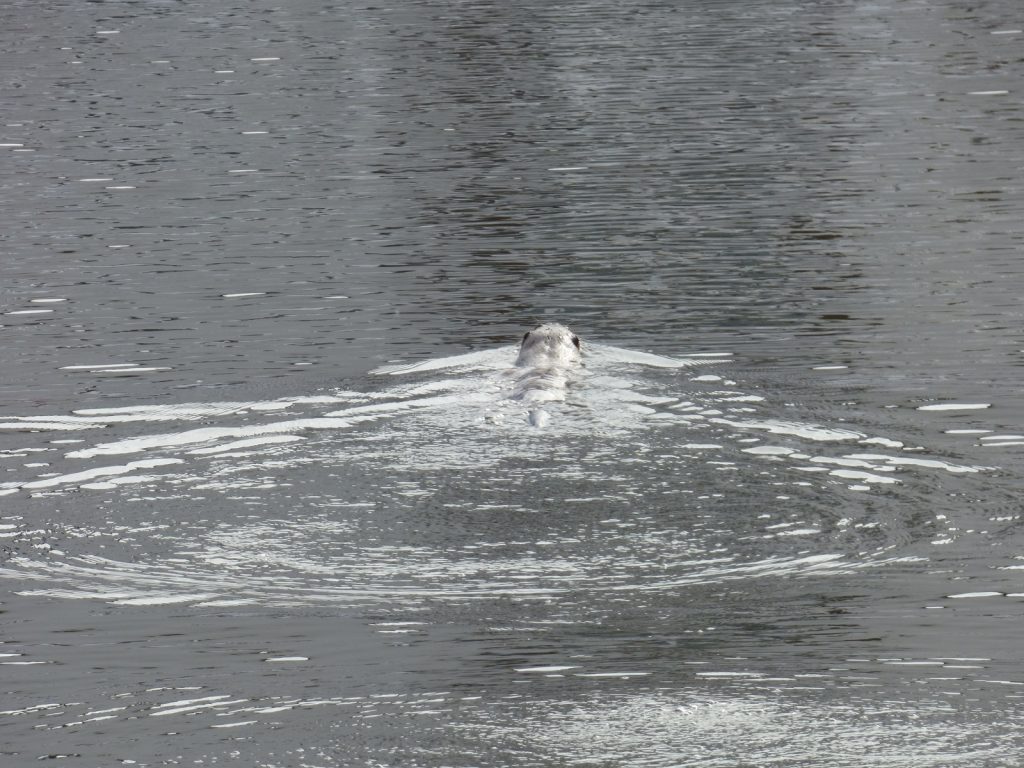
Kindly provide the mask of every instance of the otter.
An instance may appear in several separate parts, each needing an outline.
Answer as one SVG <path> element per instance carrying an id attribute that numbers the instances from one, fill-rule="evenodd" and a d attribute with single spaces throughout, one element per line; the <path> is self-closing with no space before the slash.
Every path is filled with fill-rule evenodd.
<path id="1" fill-rule="evenodd" d="M 581 343 L 579 337 L 566 326 L 556 323 L 548 323 L 539 326 L 523 335 L 516 363 L 516 367 L 542 367 L 569 366 L 579 363 L 581 358 Z"/>
<path id="2" fill-rule="evenodd" d="M 568 381 L 574 370 L 582 364 L 582 349 L 579 337 L 566 326 L 556 323 L 545 323 L 524 334 L 513 372 L 516 378 L 510 399 L 532 404 L 564 400 Z M 535 426 L 544 426 L 550 417 L 544 410 L 538 407 L 529 409 L 529 422 Z"/>

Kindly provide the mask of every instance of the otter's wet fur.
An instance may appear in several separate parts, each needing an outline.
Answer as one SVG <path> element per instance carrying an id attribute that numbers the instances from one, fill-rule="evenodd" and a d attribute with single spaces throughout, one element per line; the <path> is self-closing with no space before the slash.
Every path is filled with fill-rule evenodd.
<path id="1" fill-rule="evenodd" d="M 582 347 L 578 336 L 566 326 L 558 323 L 545 323 L 524 334 L 519 350 L 514 373 L 517 377 L 510 398 L 531 404 L 564 400 L 569 379 L 582 363 Z M 532 408 L 529 413 L 530 424 L 542 426 L 551 418 L 542 408 Z"/>

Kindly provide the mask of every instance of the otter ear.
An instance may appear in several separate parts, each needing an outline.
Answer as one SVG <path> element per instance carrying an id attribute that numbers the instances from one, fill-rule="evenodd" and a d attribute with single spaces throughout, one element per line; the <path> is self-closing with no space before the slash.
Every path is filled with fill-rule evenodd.
<path id="1" fill-rule="evenodd" d="M 580 340 L 578 336 L 574 335 L 573 335 L 571 340 L 574 346 L 578 349 L 580 349 Z"/>

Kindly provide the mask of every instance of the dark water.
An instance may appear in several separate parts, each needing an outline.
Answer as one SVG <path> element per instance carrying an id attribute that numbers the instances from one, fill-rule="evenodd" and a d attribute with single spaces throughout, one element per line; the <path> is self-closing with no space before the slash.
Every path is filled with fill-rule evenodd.
<path id="1" fill-rule="evenodd" d="M 448 766 L 1018 766 L 1024 746 L 1024 565 L 1021 502 L 1024 167 L 1024 21 L 1015 2 L 702 1 L 675 3 L 212 3 L 208 2 L 8 3 L 3 28 L 0 308 L 1 763 L 21 767 L 49 758 L 69 765 Z M 587 364 L 543 430 L 527 425 L 522 407 L 502 399 L 517 337 L 535 321 L 567 321 L 583 338 Z"/>

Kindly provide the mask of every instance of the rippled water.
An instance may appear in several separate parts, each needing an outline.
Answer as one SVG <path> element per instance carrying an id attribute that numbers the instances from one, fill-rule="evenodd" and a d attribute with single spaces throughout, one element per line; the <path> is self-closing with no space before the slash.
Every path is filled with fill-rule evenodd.
<path id="1" fill-rule="evenodd" d="M 1020 448 L 1024 443 L 1020 318 L 1024 129 L 1020 102 L 1022 23 L 1015 3 L 902 2 L 476 3 L 310 3 L 16 3 L 8 9 L 0 190 L 6 212 L 0 276 L 0 580 L 2 587 L 0 754 L 6 767 L 59 758 L 71 765 L 448 766 L 1018 766 L 1024 687 Z M 584 363 L 541 429 L 510 395 L 516 339 L 535 321 L 567 321 L 584 339 Z"/>

